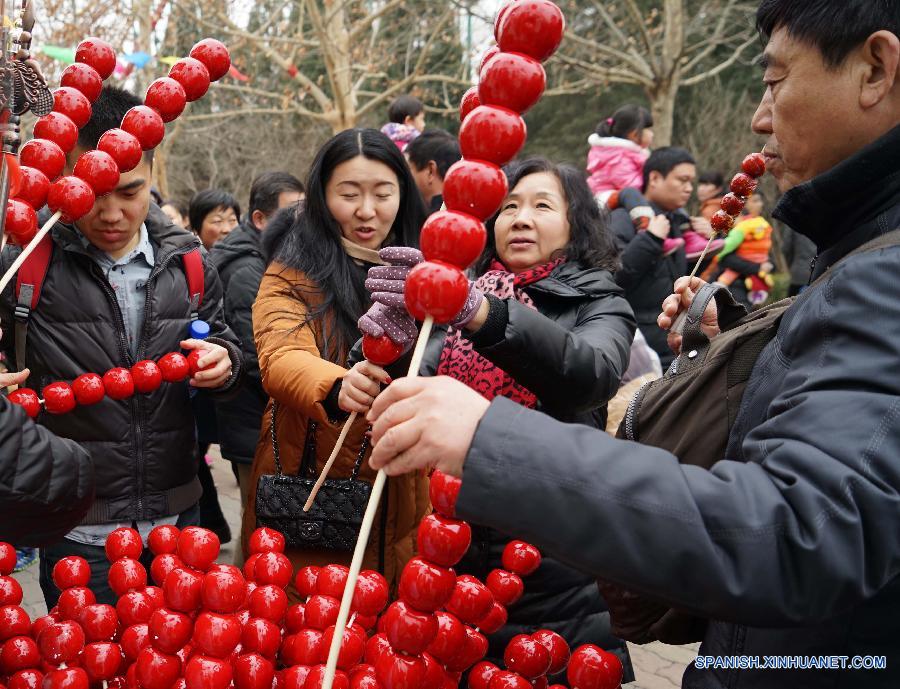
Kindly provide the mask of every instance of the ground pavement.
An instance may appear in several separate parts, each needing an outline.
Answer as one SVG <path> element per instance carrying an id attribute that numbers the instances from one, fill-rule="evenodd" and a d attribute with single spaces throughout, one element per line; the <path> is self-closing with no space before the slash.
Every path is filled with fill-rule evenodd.
<path id="1" fill-rule="evenodd" d="M 656 643 L 643 646 L 629 645 L 638 682 L 625 685 L 630 689 L 678 689 L 684 668 L 696 656 L 697 645 L 678 647 Z M 214 457 L 212 472 L 218 489 L 220 504 L 234 534 L 240 533 L 240 503 L 237 485 L 228 462 L 220 458 L 217 446 L 212 446 L 209 454 Z M 36 561 L 31 567 L 14 575 L 23 587 L 24 595 L 23 606 L 33 619 L 47 613 L 38 581 L 39 568 Z M 231 542 L 223 547 L 218 561 L 225 563 L 232 563 L 236 540 Z"/>

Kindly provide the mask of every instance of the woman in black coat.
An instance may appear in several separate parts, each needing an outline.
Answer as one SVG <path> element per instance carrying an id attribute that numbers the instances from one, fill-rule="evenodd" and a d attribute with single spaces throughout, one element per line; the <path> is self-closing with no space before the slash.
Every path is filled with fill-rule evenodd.
<path id="1" fill-rule="evenodd" d="M 613 278 L 618 256 L 606 219 L 602 216 L 580 171 L 542 159 L 528 159 L 507 169 L 510 191 L 496 216 L 487 221 L 488 245 L 476 268 L 479 275 L 466 308 L 449 331 L 440 329 L 432 335 L 420 373 L 424 375 L 448 375 L 468 384 L 487 398 L 503 396 L 563 420 L 605 429 L 607 401 L 614 396 L 627 366 L 635 327 L 634 315 Z M 510 608 L 508 625 L 491 637 L 491 656 L 499 658 L 512 635 L 548 628 L 560 632 L 573 647 L 590 642 L 619 653 L 626 668 L 626 680 L 632 674 L 625 644 L 611 635 L 608 613 L 592 578 L 545 557 L 539 570 L 525 580 L 525 596 Z M 501 567 L 501 553 L 509 538 L 490 529 L 473 525 L 473 544 L 456 572 L 473 574 L 484 580 L 492 569 Z M 346 376 L 341 397 L 359 400 L 378 390 L 367 382 L 384 377 L 368 362 L 360 362 Z"/>

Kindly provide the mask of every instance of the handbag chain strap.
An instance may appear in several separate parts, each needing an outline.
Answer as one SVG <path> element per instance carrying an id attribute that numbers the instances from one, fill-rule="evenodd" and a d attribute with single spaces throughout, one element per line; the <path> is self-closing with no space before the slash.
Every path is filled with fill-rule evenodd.
<path id="1" fill-rule="evenodd" d="M 277 475 L 284 476 L 283 468 L 280 459 L 280 452 L 276 429 L 276 417 L 278 406 L 278 402 L 273 402 L 270 415 L 270 432 Z M 369 446 L 369 438 L 367 434 L 364 438 L 357 456 L 351 475 L 350 480 L 358 480 L 359 474 L 365 454 Z M 309 421 L 308 432 L 314 435 L 316 431 L 317 422 Z M 309 445 L 308 441 L 303 453 L 306 454 Z"/>

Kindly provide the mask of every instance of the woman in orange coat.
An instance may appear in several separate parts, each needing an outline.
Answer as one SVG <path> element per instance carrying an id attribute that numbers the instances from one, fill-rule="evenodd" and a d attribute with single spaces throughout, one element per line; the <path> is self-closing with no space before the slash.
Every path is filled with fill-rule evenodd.
<path id="1" fill-rule="evenodd" d="M 256 486 L 261 475 L 276 473 L 271 419 L 284 474 L 297 475 L 304 452 L 313 461 L 315 474 L 322 470 L 347 416 L 336 404 L 349 349 L 358 338 L 357 321 L 371 305 L 364 284 L 368 267 L 381 262 L 376 251 L 391 244 L 414 245 L 426 213 L 403 156 L 388 138 L 375 129 L 353 129 L 338 134 L 320 149 L 310 169 L 305 206 L 293 211 L 261 283 L 253 311 L 254 333 L 263 385 L 270 397 L 253 465 L 251 485 Z M 414 554 L 416 526 L 428 509 L 427 478 L 415 476 L 390 479 L 369 543 L 363 567 L 380 570 L 393 585 L 406 561 Z M 329 478 L 349 478 L 363 453 L 359 477 L 371 483 L 374 479 L 363 445 L 368 427 L 363 417 L 353 423 L 342 450 L 329 474 Z M 295 567 L 333 563 L 349 564 L 352 553 L 303 547 L 286 550 Z M 251 493 L 243 521 L 244 544 L 256 525 L 256 490 Z M 387 373 L 374 365 L 367 371 L 374 378 L 387 383 Z"/>

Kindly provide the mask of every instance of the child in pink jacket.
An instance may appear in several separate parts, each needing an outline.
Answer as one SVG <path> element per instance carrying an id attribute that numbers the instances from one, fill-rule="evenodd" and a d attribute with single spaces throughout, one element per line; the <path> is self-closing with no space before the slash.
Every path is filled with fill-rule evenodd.
<path id="1" fill-rule="evenodd" d="M 653 139 L 653 122 L 651 114 L 646 108 L 635 105 L 622 106 L 610 117 L 599 124 L 595 132 L 589 138 L 590 150 L 587 163 L 588 183 L 596 198 L 604 202 L 611 192 L 631 187 L 641 190 L 643 182 L 643 166 L 649 155 L 649 148 Z"/>

